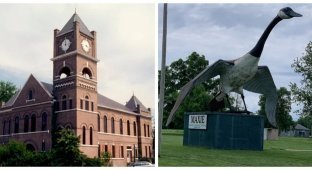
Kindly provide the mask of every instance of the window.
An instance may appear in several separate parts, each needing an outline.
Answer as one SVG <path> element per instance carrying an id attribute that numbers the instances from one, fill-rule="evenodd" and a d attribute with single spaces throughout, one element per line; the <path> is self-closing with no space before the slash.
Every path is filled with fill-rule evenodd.
<path id="1" fill-rule="evenodd" d="M 83 138 L 82 136 L 83 140 L 82 138 L 82 144 L 86 144 L 86 130 L 85 126 L 83 126 L 82 130 L 82 134 Z"/>
<path id="2" fill-rule="evenodd" d="M 97 115 L 98 123 L 98 132 L 100 132 L 100 115 Z"/>
<path id="3" fill-rule="evenodd" d="M 17 117 L 19 116 L 15 117 L 15 122 L 14 129 L 14 133 L 19 133 L 19 117 Z"/>
<path id="4" fill-rule="evenodd" d="M 121 118 L 120 121 L 120 134 L 123 134 L 123 123 Z"/>
<path id="5" fill-rule="evenodd" d="M 108 152 L 108 146 L 106 144 L 105 147 L 104 151 L 107 152 Z"/>
<path id="6" fill-rule="evenodd" d="M 83 109 L 83 101 L 84 100 L 80 99 L 80 109 Z"/>
<path id="7" fill-rule="evenodd" d="M 144 135 L 146 138 L 146 125 L 144 123 Z"/>
<path id="8" fill-rule="evenodd" d="M 66 106 L 67 105 L 66 101 L 66 97 L 65 94 L 62 98 L 62 110 L 66 110 L 67 109 Z"/>
<path id="9" fill-rule="evenodd" d="M 149 125 L 147 125 L 147 132 L 149 138 L 150 136 L 150 134 Z"/>
<path id="10" fill-rule="evenodd" d="M 151 155 L 151 146 L 149 146 L 149 158 L 153 157 Z"/>
<path id="11" fill-rule="evenodd" d="M 11 132 L 11 118 L 8 122 L 8 134 L 12 133 Z"/>
<path id="12" fill-rule="evenodd" d="M 134 136 L 136 136 L 136 122 L 134 120 L 133 125 Z"/>
<path id="13" fill-rule="evenodd" d="M 60 107 L 60 105 L 58 101 L 56 101 L 55 104 L 55 111 L 59 111 L 60 109 L 59 105 Z"/>
<path id="14" fill-rule="evenodd" d="M 148 146 L 145 146 L 145 157 L 149 157 L 147 156 L 148 154 L 147 150 L 148 152 L 147 147 Z"/>
<path id="15" fill-rule="evenodd" d="M 5 131 L 6 121 L 4 121 L 3 124 L 3 130 L 2 134 L 5 135 Z"/>
<path id="16" fill-rule="evenodd" d="M 94 111 L 94 104 L 95 103 L 91 102 L 91 111 Z"/>
<path id="17" fill-rule="evenodd" d="M 94 128 L 90 127 L 90 145 L 93 145 L 93 129 Z"/>
<path id="18" fill-rule="evenodd" d="M 28 95 L 28 100 L 32 100 L 33 98 L 33 91 L 31 90 L 29 90 Z"/>
<path id="19" fill-rule="evenodd" d="M 104 132 L 107 133 L 107 118 L 108 117 L 104 116 L 104 124 L 103 122 L 104 128 Z"/>
<path id="20" fill-rule="evenodd" d="M 31 119 L 31 132 L 37 131 L 36 130 L 36 115 L 34 114 L 32 114 Z"/>
<path id="21" fill-rule="evenodd" d="M 130 123 L 128 119 L 127 124 L 127 135 L 130 135 Z"/>
<path id="22" fill-rule="evenodd" d="M 112 117 L 111 120 L 111 133 L 115 133 L 115 128 L 114 121 L 114 117 Z"/>
<path id="23" fill-rule="evenodd" d="M 45 149 L 45 141 L 43 139 L 42 144 L 42 150 L 44 153 Z"/>
<path id="24" fill-rule="evenodd" d="M 91 71 L 87 68 L 84 68 L 82 72 L 84 78 L 88 79 L 92 79 L 92 75 Z"/>
<path id="25" fill-rule="evenodd" d="M 73 108 L 72 103 L 72 99 L 70 99 L 69 102 L 69 109 L 72 109 Z"/>
<path id="26" fill-rule="evenodd" d="M 63 67 L 61 70 L 59 76 L 60 74 L 60 79 L 62 79 L 70 76 L 70 72 L 71 72 L 69 68 L 67 67 Z"/>
<path id="27" fill-rule="evenodd" d="M 116 154 L 115 156 L 115 147 L 116 146 L 112 145 L 112 158 L 115 158 Z"/>
<path id="28" fill-rule="evenodd" d="M 124 158 L 124 148 L 125 147 L 121 146 L 121 156 L 119 157 Z"/>
<path id="29" fill-rule="evenodd" d="M 41 124 L 42 122 L 41 126 L 42 126 L 41 130 L 43 131 L 47 130 L 47 115 L 44 111 L 44 113 L 42 113 L 42 119 Z"/>
<path id="30" fill-rule="evenodd" d="M 24 119 L 24 132 L 28 132 L 29 130 L 29 117 L 27 114 Z"/>
<path id="31" fill-rule="evenodd" d="M 89 97 L 87 95 L 85 98 L 85 110 L 89 110 Z"/>

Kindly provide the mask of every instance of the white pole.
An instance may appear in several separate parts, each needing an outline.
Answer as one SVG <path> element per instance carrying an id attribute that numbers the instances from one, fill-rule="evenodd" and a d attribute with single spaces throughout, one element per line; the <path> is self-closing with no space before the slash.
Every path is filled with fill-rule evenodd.
<path id="1" fill-rule="evenodd" d="M 166 59 L 166 47 L 167 29 L 167 5 L 165 2 L 163 12 L 163 31 L 162 50 L 162 58 L 161 71 L 160 88 L 160 92 L 158 108 L 159 115 L 158 126 L 158 156 L 160 156 L 161 146 L 161 136 L 163 117 L 164 96 L 165 78 Z"/>

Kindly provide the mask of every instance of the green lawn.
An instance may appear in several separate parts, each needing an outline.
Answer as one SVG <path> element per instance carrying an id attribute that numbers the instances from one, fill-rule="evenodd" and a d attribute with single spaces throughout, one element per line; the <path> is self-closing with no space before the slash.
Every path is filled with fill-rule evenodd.
<path id="1" fill-rule="evenodd" d="M 182 145 L 183 137 L 183 131 L 179 130 L 163 130 L 161 149 L 161 155 L 159 159 L 159 166 L 312 166 L 312 139 L 310 138 L 281 137 L 275 141 L 264 141 L 264 151 L 229 150 L 223 150 L 209 149 L 201 147 L 190 147 Z"/>

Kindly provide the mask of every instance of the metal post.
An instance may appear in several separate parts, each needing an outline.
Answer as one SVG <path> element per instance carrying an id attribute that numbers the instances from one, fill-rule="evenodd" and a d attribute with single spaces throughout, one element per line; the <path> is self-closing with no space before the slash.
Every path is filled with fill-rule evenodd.
<path id="1" fill-rule="evenodd" d="M 162 50 L 162 57 L 161 72 L 160 89 L 159 104 L 158 111 L 159 115 L 158 126 L 158 156 L 160 156 L 161 146 L 161 136 L 163 117 L 164 96 L 165 78 L 166 59 L 166 47 L 167 29 L 167 3 L 164 3 L 163 16 L 163 31 Z"/>

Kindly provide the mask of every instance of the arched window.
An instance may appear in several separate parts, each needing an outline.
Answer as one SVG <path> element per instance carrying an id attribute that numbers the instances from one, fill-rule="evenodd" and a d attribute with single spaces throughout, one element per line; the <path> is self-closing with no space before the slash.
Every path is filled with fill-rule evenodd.
<path id="1" fill-rule="evenodd" d="M 130 123 L 128 119 L 127 124 L 127 135 L 130 135 Z"/>
<path id="2" fill-rule="evenodd" d="M 33 92 L 34 91 L 30 90 L 28 92 L 28 100 L 34 99 L 33 98 Z"/>
<path id="3" fill-rule="evenodd" d="M 115 128 L 114 121 L 114 117 L 112 117 L 111 120 L 111 133 L 115 133 Z"/>
<path id="4" fill-rule="evenodd" d="M 83 140 L 82 138 L 82 144 L 86 144 L 86 130 L 85 126 L 83 126 L 82 131 L 82 136 Z"/>
<path id="5" fill-rule="evenodd" d="M 146 138 L 146 125 L 144 123 L 144 135 Z"/>
<path id="6" fill-rule="evenodd" d="M 8 134 L 12 133 L 11 132 L 11 118 L 8 122 Z"/>
<path id="7" fill-rule="evenodd" d="M 133 125 L 134 136 L 136 136 L 136 122 L 134 120 Z"/>
<path id="8" fill-rule="evenodd" d="M 71 72 L 69 68 L 67 67 L 63 67 L 60 72 L 59 75 L 60 75 L 60 79 L 62 79 L 70 76 L 70 72 Z"/>
<path id="9" fill-rule="evenodd" d="M 15 133 L 19 133 L 19 118 L 17 115 L 15 118 L 14 132 Z"/>
<path id="10" fill-rule="evenodd" d="M 97 115 L 98 123 L 98 132 L 100 132 L 100 115 Z"/>
<path id="11" fill-rule="evenodd" d="M 92 79 L 92 75 L 91 71 L 87 68 L 84 68 L 82 72 L 84 78 L 88 79 Z"/>
<path id="12" fill-rule="evenodd" d="M 36 130 L 36 115 L 34 114 L 32 114 L 31 119 L 31 132 L 37 131 Z"/>
<path id="13" fill-rule="evenodd" d="M 62 98 L 62 110 L 66 110 L 67 108 L 66 98 L 65 94 Z"/>
<path id="14" fill-rule="evenodd" d="M 41 126 L 42 126 L 41 130 L 43 131 L 47 130 L 47 115 L 45 111 L 43 114 L 42 112 L 42 117 Z"/>
<path id="15" fill-rule="evenodd" d="M 93 145 L 93 129 L 94 128 L 90 127 L 90 145 Z"/>
<path id="16" fill-rule="evenodd" d="M 119 122 L 120 126 L 120 134 L 123 134 L 123 123 L 121 118 Z"/>
<path id="17" fill-rule="evenodd" d="M 42 150 L 44 153 L 45 149 L 45 141 L 43 139 L 42 144 Z"/>
<path id="18" fill-rule="evenodd" d="M 89 97 L 87 96 L 85 96 L 85 110 L 89 110 Z"/>
<path id="19" fill-rule="evenodd" d="M 35 147 L 31 144 L 27 144 L 26 147 L 27 150 L 31 151 L 35 151 Z"/>
<path id="20" fill-rule="evenodd" d="M 104 128 L 104 132 L 107 133 L 107 118 L 108 117 L 104 116 L 104 123 L 103 121 Z"/>
<path id="21" fill-rule="evenodd" d="M 24 132 L 28 132 L 29 130 L 29 117 L 27 114 L 24 119 Z"/>

